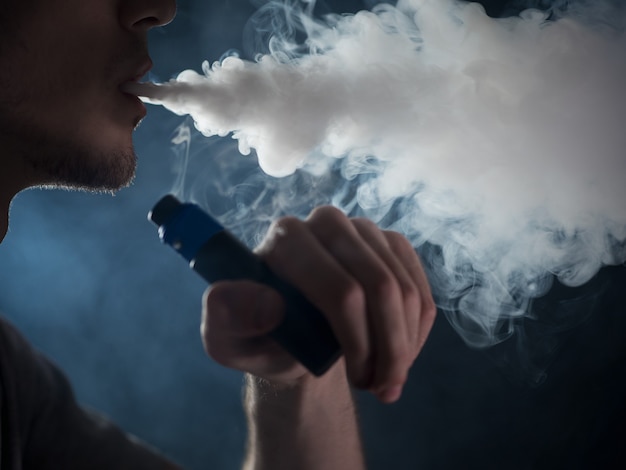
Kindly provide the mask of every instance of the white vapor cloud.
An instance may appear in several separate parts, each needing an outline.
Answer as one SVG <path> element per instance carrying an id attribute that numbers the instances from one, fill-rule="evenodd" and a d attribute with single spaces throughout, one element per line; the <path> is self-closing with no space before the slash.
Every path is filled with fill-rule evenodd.
<path id="1" fill-rule="evenodd" d="M 602 266 L 626 262 L 626 38 L 623 18 L 613 17 L 614 25 L 570 13 L 554 19 L 539 10 L 527 10 L 518 17 L 495 19 L 488 17 L 480 5 L 450 0 L 402 0 L 395 6 L 385 4 L 353 15 L 333 15 L 320 22 L 303 13 L 295 16 L 306 31 L 308 51 L 304 54 L 279 35 L 270 42 L 270 52 L 251 62 L 233 56 L 202 67 L 202 73 L 187 70 L 165 85 L 133 85 L 132 91 L 181 115 L 191 114 L 199 131 L 208 136 L 233 134 L 243 155 L 254 149 L 264 172 L 281 178 L 298 170 L 323 172 L 321 162 L 341 160 L 345 179 L 359 185 L 356 200 L 365 211 L 395 206 L 401 210 L 392 227 L 405 233 L 417 247 L 426 242 L 440 246 L 440 258 L 431 280 L 452 322 L 468 344 L 479 347 L 491 345 L 511 335 L 510 322 L 527 314 L 529 301 L 547 292 L 554 277 L 569 286 L 585 284 Z M 363 180 L 354 176 L 375 170 L 376 174 Z"/>

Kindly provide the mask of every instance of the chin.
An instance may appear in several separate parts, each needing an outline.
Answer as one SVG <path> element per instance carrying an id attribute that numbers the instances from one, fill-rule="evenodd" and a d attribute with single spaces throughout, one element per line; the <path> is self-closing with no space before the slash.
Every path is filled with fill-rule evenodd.
<path id="1" fill-rule="evenodd" d="M 132 145 L 124 148 L 108 149 L 95 147 L 65 146 L 63 150 L 45 155 L 39 154 L 36 158 L 31 160 L 32 169 L 40 175 L 41 186 L 68 188 L 100 192 L 113 192 L 131 184 L 135 176 L 137 158 Z"/>
<path id="2" fill-rule="evenodd" d="M 72 180 L 78 186 L 85 189 L 96 191 L 115 191 L 128 186 L 133 182 L 136 172 L 136 157 L 134 152 L 119 152 L 112 154 L 108 154 L 107 160 L 101 164 L 83 166 L 82 171 L 78 174 L 74 174 Z"/>

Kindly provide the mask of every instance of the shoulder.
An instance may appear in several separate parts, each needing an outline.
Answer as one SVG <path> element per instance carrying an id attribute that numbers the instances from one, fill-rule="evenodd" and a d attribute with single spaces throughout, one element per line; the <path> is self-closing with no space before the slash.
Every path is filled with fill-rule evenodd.
<path id="1" fill-rule="evenodd" d="M 93 470 L 115 468 L 121 470 L 165 469 L 176 468 L 156 450 L 126 433 L 102 416 L 81 406 L 77 403 L 68 380 L 60 369 L 35 349 L 23 335 L 8 321 L 0 316 L 0 389 L 4 405 L 2 409 L 11 415 L 2 417 L 8 421 L 11 435 L 18 453 L 22 454 L 24 467 L 35 468 L 49 468 L 49 462 L 55 462 L 60 465 L 53 467 L 68 469 L 89 468 Z"/>

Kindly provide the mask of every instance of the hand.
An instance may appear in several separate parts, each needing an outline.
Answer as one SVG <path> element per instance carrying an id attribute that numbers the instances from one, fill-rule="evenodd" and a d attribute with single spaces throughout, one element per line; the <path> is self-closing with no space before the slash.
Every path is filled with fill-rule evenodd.
<path id="1" fill-rule="evenodd" d="M 321 207 L 313 211 L 305 221 L 290 217 L 282 218 L 272 225 L 265 240 L 256 251 L 276 274 L 293 285 L 327 317 L 343 350 L 348 378 L 352 386 L 371 390 L 384 403 L 398 400 L 410 368 L 424 344 L 434 321 L 436 310 L 427 279 L 418 257 L 407 239 L 395 232 L 381 230 L 371 221 L 360 218 L 350 219 L 334 207 Z M 220 364 L 252 374 L 278 384 L 291 384 L 305 379 L 309 372 L 265 334 L 280 324 L 283 314 L 283 304 L 280 295 L 269 287 L 248 281 L 215 283 L 205 294 L 201 333 L 207 353 Z M 335 367 L 343 367 L 342 361 Z"/>

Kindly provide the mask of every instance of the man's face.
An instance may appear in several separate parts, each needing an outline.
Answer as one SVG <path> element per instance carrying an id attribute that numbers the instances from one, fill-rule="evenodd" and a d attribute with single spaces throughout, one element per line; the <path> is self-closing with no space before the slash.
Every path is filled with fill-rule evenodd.
<path id="1" fill-rule="evenodd" d="M 119 86 L 126 81 L 139 79 L 151 65 L 147 49 L 146 35 L 149 28 L 170 22 L 175 12 L 175 0 L 0 0 L 3 10 L 0 14 L 0 146 L 0 156 L 6 164 L 31 173 L 28 177 L 34 183 L 112 190 L 127 184 L 134 176 L 135 158 L 132 142 L 132 131 L 145 114 L 145 109 L 138 99 L 120 91 Z"/>

